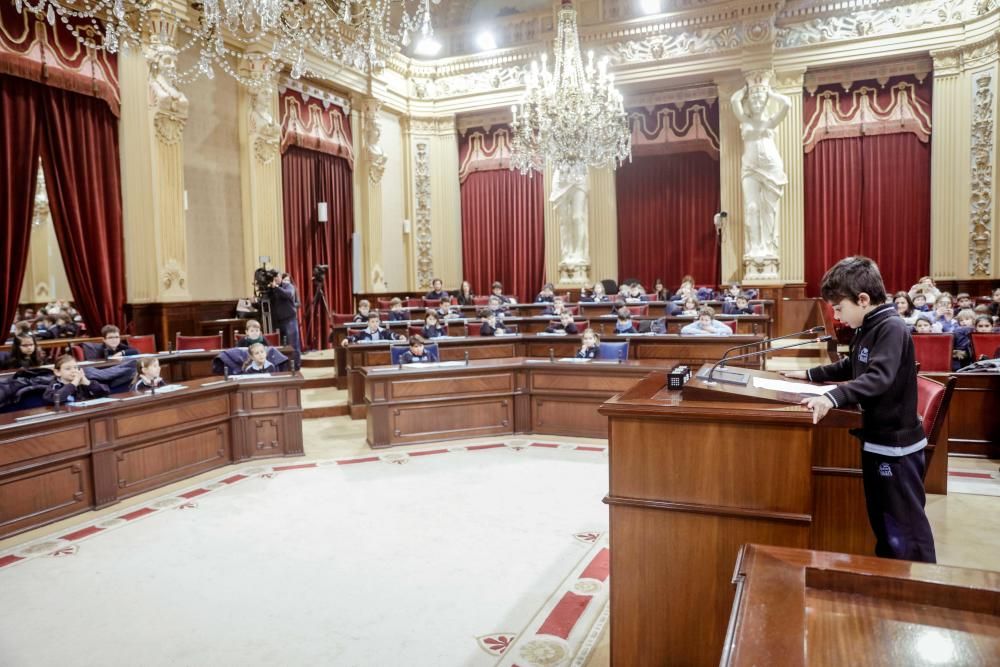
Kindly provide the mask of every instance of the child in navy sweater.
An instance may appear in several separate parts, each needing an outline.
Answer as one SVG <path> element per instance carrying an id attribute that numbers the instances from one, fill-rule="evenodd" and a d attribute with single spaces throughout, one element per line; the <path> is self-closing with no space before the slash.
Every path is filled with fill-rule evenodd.
<path id="1" fill-rule="evenodd" d="M 56 379 L 46 390 L 43 395 L 43 400 L 52 404 L 69 403 L 107 396 L 110 392 L 109 387 L 97 381 L 90 380 L 78 366 L 73 356 L 64 354 L 55 361 L 54 372 Z"/>

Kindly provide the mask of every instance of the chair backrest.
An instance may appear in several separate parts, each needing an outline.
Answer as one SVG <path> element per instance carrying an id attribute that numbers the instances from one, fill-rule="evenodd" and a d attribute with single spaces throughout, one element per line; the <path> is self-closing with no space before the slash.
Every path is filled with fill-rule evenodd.
<path id="1" fill-rule="evenodd" d="M 917 383 L 918 396 L 917 401 L 917 409 L 930 445 L 935 445 L 939 434 L 947 418 L 947 411 L 958 379 L 951 375 L 944 384 L 918 374 Z"/>
<path id="2" fill-rule="evenodd" d="M 221 330 L 217 335 L 211 336 L 188 336 L 182 335 L 179 331 L 175 335 L 175 350 L 179 351 L 196 349 L 213 350 L 223 349 L 223 333 Z"/>
<path id="3" fill-rule="evenodd" d="M 382 299 L 377 299 L 378 308 L 387 310 L 391 308 L 391 299 Z"/>
<path id="4" fill-rule="evenodd" d="M 734 334 L 736 333 L 737 329 L 737 320 L 720 320 L 725 324 L 730 327 Z"/>
<path id="5" fill-rule="evenodd" d="M 644 304 L 645 305 L 629 305 L 628 308 L 633 316 L 646 316 L 648 313 L 648 305 Z"/>
<path id="6" fill-rule="evenodd" d="M 422 301 L 423 305 L 427 307 L 434 308 L 438 307 L 441 303 L 441 299 L 431 299 L 424 298 Z"/>
<path id="7" fill-rule="evenodd" d="M 406 307 L 424 307 L 424 299 L 419 297 L 415 297 L 411 298 L 406 298 Z"/>
<path id="8" fill-rule="evenodd" d="M 409 325 L 407 328 L 408 335 L 411 336 L 420 334 L 422 330 L 423 326 L 421 325 Z"/>
<path id="9" fill-rule="evenodd" d="M 354 313 L 333 313 L 332 316 L 334 325 L 343 324 L 349 323 L 353 321 L 354 317 Z"/>
<path id="10" fill-rule="evenodd" d="M 70 350 L 75 360 L 79 362 L 85 360 L 85 354 L 82 345 L 78 344 L 73 344 L 70 346 Z"/>
<path id="11" fill-rule="evenodd" d="M 604 286 L 606 294 L 610 295 L 617 294 L 619 287 L 616 281 L 612 279 L 604 279 L 599 282 Z"/>
<path id="12" fill-rule="evenodd" d="M 465 327 L 466 325 L 466 331 L 468 336 L 477 336 L 481 335 L 482 322 L 477 322 L 467 321 Z"/>
<path id="13" fill-rule="evenodd" d="M 280 332 L 273 332 L 271 333 L 263 334 L 263 338 L 267 341 L 268 345 L 274 347 L 279 347 L 281 344 L 281 336 Z"/>
<path id="14" fill-rule="evenodd" d="M 755 315 L 764 315 L 764 304 L 753 304 L 751 307 Z"/>
<path id="15" fill-rule="evenodd" d="M 601 359 L 612 360 L 620 359 L 624 360 L 628 358 L 628 341 L 622 342 L 600 342 L 597 356 Z"/>
<path id="16" fill-rule="evenodd" d="M 589 328 L 590 328 L 590 324 L 589 320 L 582 320 L 574 319 L 574 323 L 576 327 L 580 334 L 581 334 Z"/>
<path id="17" fill-rule="evenodd" d="M 994 333 L 973 333 L 971 337 L 973 349 L 973 360 L 978 359 L 982 354 L 991 357 L 996 357 L 996 351 L 1000 346 L 1000 334 Z"/>
<path id="18" fill-rule="evenodd" d="M 127 344 L 134 349 L 143 354 L 153 354 L 157 353 L 156 346 L 155 334 L 150 334 L 148 335 L 132 335 L 127 337 Z"/>
<path id="19" fill-rule="evenodd" d="M 567 304 L 571 302 L 571 293 L 569 292 L 564 292 L 562 295 L 564 304 Z"/>
<path id="20" fill-rule="evenodd" d="M 570 307 L 566 307 L 566 310 L 575 316 L 579 314 L 579 306 L 568 306 Z"/>
<path id="21" fill-rule="evenodd" d="M 489 304 L 489 295 L 479 295 L 473 297 L 473 301 L 474 305 L 479 306 L 484 306 Z"/>
<path id="22" fill-rule="evenodd" d="M 952 355 L 954 339 L 951 334 L 914 334 L 912 338 L 914 345 L 916 362 L 920 364 L 920 372 L 950 372 L 952 368 Z"/>

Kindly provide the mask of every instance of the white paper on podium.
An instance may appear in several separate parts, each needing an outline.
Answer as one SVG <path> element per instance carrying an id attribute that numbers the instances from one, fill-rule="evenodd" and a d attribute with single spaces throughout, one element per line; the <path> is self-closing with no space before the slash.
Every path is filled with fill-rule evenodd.
<path id="1" fill-rule="evenodd" d="M 753 387 L 764 389 L 789 393 L 802 394 L 822 395 L 834 389 L 837 385 L 815 385 L 798 382 L 792 382 L 767 378 L 753 377 Z"/>

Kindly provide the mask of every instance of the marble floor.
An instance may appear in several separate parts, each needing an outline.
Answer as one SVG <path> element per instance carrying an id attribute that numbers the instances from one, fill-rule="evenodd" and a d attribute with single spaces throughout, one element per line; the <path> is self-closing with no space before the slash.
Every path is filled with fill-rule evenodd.
<path id="1" fill-rule="evenodd" d="M 927 510 L 935 535 L 938 557 L 941 564 L 993 570 L 1000 570 L 1000 497 L 953 492 L 946 496 L 932 495 L 928 497 Z M 304 437 L 307 460 L 355 456 L 371 452 L 365 442 L 366 422 L 344 416 L 304 421 Z M 78 524 L 91 521 L 105 514 L 119 513 L 131 506 L 141 505 L 150 499 L 218 476 L 217 469 L 168 487 L 154 490 L 100 511 L 81 515 L 0 541 L 0 551 L 48 535 L 59 534 Z M 952 458 L 949 463 L 950 469 L 975 470 L 991 473 L 996 478 L 1000 462 L 980 459 Z M 610 663 L 609 643 L 606 630 L 587 663 L 587 667 L 599 667 Z M 603 443 L 579 438 L 562 438 L 546 436 L 546 441 L 584 443 L 588 442 Z M 399 451 L 417 451 L 434 448 L 434 443 L 400 448 Z"/>

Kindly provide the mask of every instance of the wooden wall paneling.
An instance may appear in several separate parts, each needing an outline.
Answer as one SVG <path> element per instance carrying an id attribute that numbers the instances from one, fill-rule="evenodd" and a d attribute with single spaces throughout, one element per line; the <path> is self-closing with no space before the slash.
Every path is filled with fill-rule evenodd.
<path id="1" fill-rule="evenodd" d="M 221 392 L 215 395 L 207 396 L 196 402 L 166 399 L 168 403 L 157 408 L 122 416 L 114 421 L 114 438 L 116 444 L 131 437 L 169 429 L 186 428 L 203 421 L 227 418 L 230 412 L 228 395 Z"/>
<path id="2" fill-rule="evenodd" d="M 948 412 L 947 429 L 938 438 L 947 438 L 947 450 L 950 455 L 977 457 L 1000 458 L 1000 373 L 962 373 L 953 375 L 958 378 Z M 949 375 L 929 373 L 927 377 L 944 382 Z"/>
<path id="3" fill-rule="evenodd" d="M 605 401 L 606 397 L 591 398 L 550 396 L 534 394 L 531 397 L 531 420 L 530 433 L 598 438 L 607 437 L 607 419 L 597 412 L 598 407 Z"/>
<path id="4" fill-rule="evenodd" d="M 166 350 L 168 343 L 172 344 L 177 331 L 184 335 L 199 335 L 201 321 L 233 318 L 236 313 L 236 300 L 218 300 L 216 301 L 198 301 L 134 304 L 126 304 L 126 318 L 129 323 L 130 333 L 140 335 L 155 334 L 161 350 Z"/>
<path id="5" fill-rule="evenodd" d="M 471 438 L 495 435 L 514 435 L 513 395 L 494 397 L 478 401 L 467 401 L 460 404 L 432 403 L 403 404 L 392 407 L 389 412 L 390 444 L 394 445 L 415 442 Z"/>
<path id="6" fill-rule="evenodd" d="M 90 444 L 89 431 L 85 422 L 84 423 L 58 424 L 41 432 L 14 438 L 6 442 L 0 449 L 0 470 L 18 462 L 30 462 L 48 461 L 67 456 L 77 456 L 88 451 Z"/>
<path id="7" fill-rule="evenodd" d="M 229 463 L 229 423 L 225 422 L 217 425 L 161 440 L 126 447 L 116 450 L 119 498 L 125 498 Z"/>
<path id="8" fill-rule="evenodd" d="M 0 536 L 5 536 L 61 519 L 86 511 L 93 505 L 93 489 L 91 479 L 90 461 L 85 457 L 62 461 L 9 476 L 0 477 Z"/>

